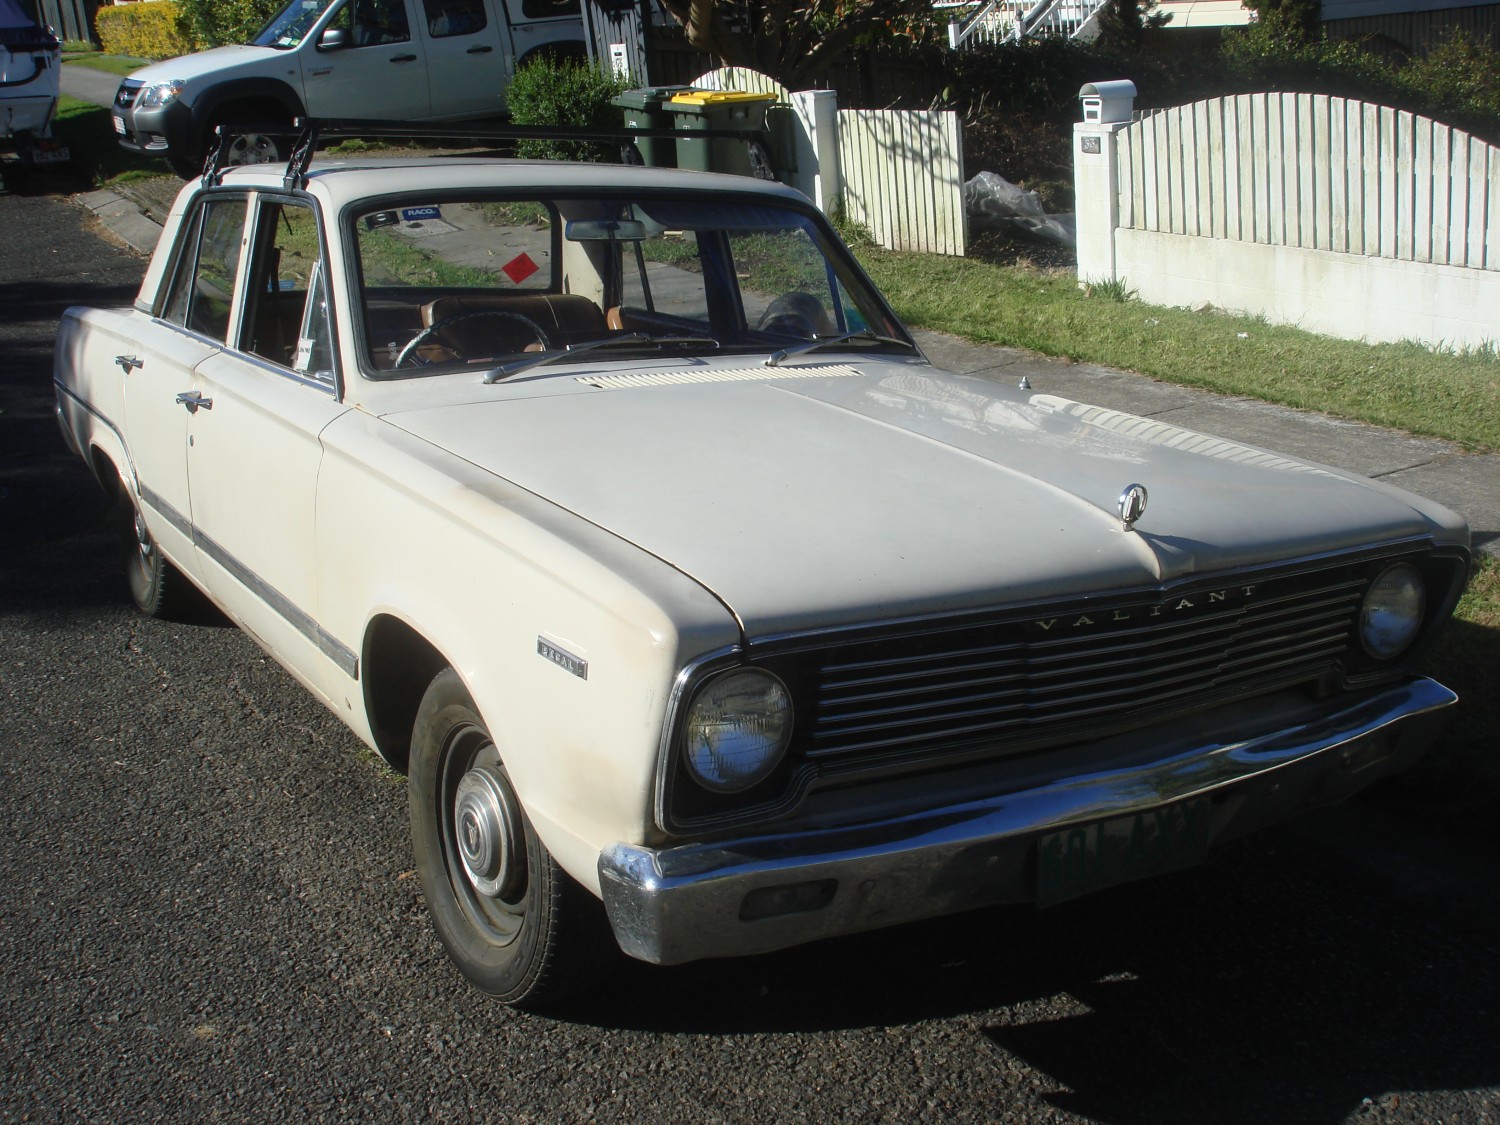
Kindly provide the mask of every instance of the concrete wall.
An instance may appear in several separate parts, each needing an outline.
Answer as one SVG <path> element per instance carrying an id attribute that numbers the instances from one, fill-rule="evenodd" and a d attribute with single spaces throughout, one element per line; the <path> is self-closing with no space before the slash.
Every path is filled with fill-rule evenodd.
<path id="1" fill-rule="evenodd" d="M 1078 216 L 1078 273 L 1081 281 L 1121 280 L 1147 302 L 1170 305 L 1210 304 L 1331 335 L 1374 342 L 1413 339 L 1434 346 L 1475 346 L 1500 343 L 1500 151 L 1448 127 L 1381 107 L 1307 95 L 1248 95 L 1196 103 L 1127 123 L 1075 125 L 1075 180 Z"/>

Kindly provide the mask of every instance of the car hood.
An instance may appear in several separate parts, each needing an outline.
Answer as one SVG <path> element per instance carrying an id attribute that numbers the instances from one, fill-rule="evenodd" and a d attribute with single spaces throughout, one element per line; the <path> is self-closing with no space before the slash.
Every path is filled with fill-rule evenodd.
<path id="1" fill-rule="evenodd" d="M 294 69 L 299 65 L 292 57 L 292 53 L 269 48 L 247 45 L 230 45 L 182 56 L 148 65 L 131 73 L 129 79 L 147 86 L 177 81 L 188 83 L 208 75 L 216 79 L 224 77 L 230 69 L 244 65 L 260 65 L 279 59 L 284 63 L 283 69 Z"/>
<path id="2" fill-rule="evenodd" d="M 859 622 L 1162 585 L 1176 579 L 1424 535 L 1463 540 L 1463 521 L 1439 506 L 1369 480 L 1147 419 L 913 364 L 863 362 L 857 367 L 698 369 L 635 376 L 568 379 L 562 393 L 526 393 L 385 415 L 387 421 L 465 460 L 483 466 L 643 548 L 695 578 L 731 608 L 750 639 Z M 1138 482 L 1150 493 L 1145 515 L 1128 531 L 1117 513 L 1121 492 Z"/>

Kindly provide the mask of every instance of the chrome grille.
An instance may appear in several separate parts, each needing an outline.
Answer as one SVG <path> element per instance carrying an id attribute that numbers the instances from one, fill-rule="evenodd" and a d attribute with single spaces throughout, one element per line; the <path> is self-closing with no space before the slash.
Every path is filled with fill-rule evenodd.
<path id="1" fill-rule="evenodd" d="M 134 86 L 123 84 L 119 87 L 115 100 L 115 108 L 122 110 L 127 110 L 133 105 L 141 89 L 139 85 Z"/>
<path id="2" fill-rule="evenodd" d="M 1049 633 L 1034 622 L 998 621 L 859 642 L 825 650 L 816 673 L 816 703 L 806 745 L 807 756 L 833 763 L 848 757 L 897 755 L 982 741 L 1031 740 L 1078 725 L 1120 719 L 1143 710 L 1158 720 L 1201 704 L 1311 680 L 1337 665 L 1352 643 L 1365 577 L 1346 571 L 1264 584 L 1249 599 L 1184 615 L 1136 602 L 1076 609 Z M 1091 627 L 1079 629 L 1072 622 L 1087 618 Z"/>

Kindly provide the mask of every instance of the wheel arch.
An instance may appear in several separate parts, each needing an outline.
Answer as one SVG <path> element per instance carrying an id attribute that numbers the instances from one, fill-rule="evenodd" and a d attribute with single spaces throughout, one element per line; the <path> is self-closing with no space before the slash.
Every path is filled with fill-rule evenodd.
<path id="1" fill-rule="evenodd" d="M 516 65 L 518 69 L 530 62 L 542 59 L 548 59 L 556 61 L 569 61 L 586 62 L 588 57 L 587 47 L 582 39 L 569 38 L 549 41 L 538 45 L 527 52 L 518 59 Z"/>
<path id="2" fill-rule="evenodd" d="M 118 453 L 105 448 L 96 437 L 90 442 L 85 460 L 98 483 L 112 502 L 118 498 L 122 490 L 134 490 L 133 473 L 128 460 L 122 456 L 123 448 Z"/>
<path id="3" fill-rule="evenodd" d="M 361 681 L 366 713 L 375 747 L 388 764 L 402 773 L 406 770 L 415 718 L 424 693 L 437 673 L 452 662 L 411 624 L 393 615 L 381 614 L 373 618 L 366 629 L 361 656 Z"/>
<path id="4" fill-rule="evenodd" d="M 193 125 L 199 144 L 206 146 L 210 128 L 232 111 L 245 114 L 243 121 L 234 123 L 259 124 L 254 115 L 258 113 L 267 119 L 267 123 L 290 123 L 294 118 L 306 115 L 301 98 L 289 84 L 277 79 L 257 78 L 239 80 L 211 88 L 198 98 L 193 105 Z"/>

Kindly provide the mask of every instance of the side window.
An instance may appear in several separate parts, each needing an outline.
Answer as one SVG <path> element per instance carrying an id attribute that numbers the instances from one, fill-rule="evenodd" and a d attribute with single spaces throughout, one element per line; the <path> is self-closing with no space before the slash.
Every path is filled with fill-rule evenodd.
<path id="1" fill-rule="evenodd" d="M 226 341 L 233 299 L 234 285 L 240 258 L 247 204 L 242 198 L 207 201 L 201 206 L 185 241 L 163 318 L 220 342 Z"/>
<path id="2" fill-rule="evenodd" d="M 349 0 L 331 26 L 341 27 L 349 32 L 350 41 L 354 47 L 378 46 L 409 41 L 411 37 L 405 0 Z"/>
<path id="3" fill-rule="evenodd" d="M 316 217 L 311 207 L 297 202 L 261 201 L 255 229 L 253 257 L 250 264 L 242 349 L 305 375 L 332 383 L 331 333 Z"/>
<path id="4" fill-rule="evenodd" d="M 475 33 L 487 27 L 487 19 L 484 0 L 424 0 L 424 14 L 427 21 L 429 35 L 434 38 L 452 37 Z"/>
<path id="5" fill-rule="evenodd" d="M 525 23 L 533 20 L 566 17 L 578 17 L 581 13 L 581 0 L 507 0 L 510 21 L 514 24 Z"/>

